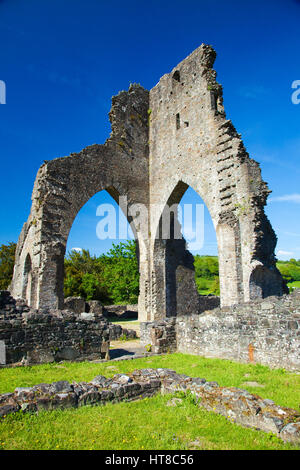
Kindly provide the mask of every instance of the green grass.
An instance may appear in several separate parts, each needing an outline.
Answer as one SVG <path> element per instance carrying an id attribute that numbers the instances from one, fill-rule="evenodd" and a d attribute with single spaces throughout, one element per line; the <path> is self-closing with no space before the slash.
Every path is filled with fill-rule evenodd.
<path id="1" fill-rule="evenodd" d="M 109 377 L 120 372 L 124 373 L 143 368 L 156 368 L 161 367 L 174 369 L 179 373 L 183 373 L 196 377 L 203 377 L 207 380 L 218 382 L 220 386 L 233 386 L 246 389 L 263 397 L 272 399 L 279 405 L 299 409 L 300 403 L 300 375 L 280 369 L 273 370 L 259 364 L 242 364 L 228 360 L 216 359 L 211 359 L 185 354 L 176 353 L 150 357 L 126 361 L 106 362 L 102 363 L 82 362 L 76 363 L 68 362 L 56 364 L 47 364 L 28 367 L 8 368 L 0 369 L 0 393 L 12 392 L 18 386 L 31 386 L 41 383 L 49 383 L 60 380 L 77 381 L 89 381 L 99 374 Z M 249 381 L 256 382 L 265 388 L 247 386 L 242 384 Z"/>
<path id="2" fill-rule="evenodd" d="M 290 288 L 300 288 L 300 281 L 295 281 L 287 284 L 290 290 L 292 289 Z"/>
<path id="3" fill-rule="evenodd" d="M 88 406 L 77 409 L 60 410 L 23 415 L 19 413 L 9 416 L 0 423 L 0 449 L 48 449 L 52 450 L 99 449 L 111 450 L 146 449 L 183 450 L 187 449 L 226 450 L 248 449 L 285 450 L 294 449 L 293 445 L 285 444 L 274 435 L 240 427 L 228 421 L 223 417 L 196 407 L 189 398 L 185 398 L 177 407 L 165 406 L 171 397 L 158 395 L 154 397 L 136 402 L 112 404 L 93 407 Z"/>
<path id="4" fill-rule="evenodd" d="M 185 398 L 179 407 L 166 407 L 167 397 L 159 396 L 153 398 L 129 403 L 109 404 L 105 406 L 91 407 L 24 415 L 17 413 L 0 422 L 0 449 L 171 449 L 186 449 L 190 448 L 209 449 L 288 449 L 293 447 L 283 443 L 273 435 L 241 427 L 229 422 L 225 418 L 195 407 L 189 398 Z M 265 366 L 250 364 L 242 364 L 220 359 L 211 359 L 179 353 L 133 360 L 101 363 L 71 363 L 49 364 L 27 367 L 0 369 L 0 393 L 13 391 L 17 386 L 29 386 L 44 382 L 48 383 L 59 380 L 80 381 L 88 381 L 99 374 L 109 377 L 120 372 L 126 373 L 136 369 L 148 367 L 154 368 L 161 367 L 172 368 L 178 372 L 217 381 L 221 386 L 236 386 L 273 400 L 279 405 L 286 406 L 299 410 L 300 402 L 300 375 L 280 369 L 272 370 Z M 263 388 L 244 385 L 246 381 L 258 382 Z"/>

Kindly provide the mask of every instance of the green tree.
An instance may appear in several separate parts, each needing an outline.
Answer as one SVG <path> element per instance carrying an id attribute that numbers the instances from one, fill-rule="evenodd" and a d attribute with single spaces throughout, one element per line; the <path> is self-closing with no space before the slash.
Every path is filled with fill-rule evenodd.
<path id="1" fill-rule="evenodd" d="M 82 281 L 80 287 L 80 292 L 81 296 L 85 298 L 87 300 L 103 300 L 103 294 L 99 280 L 95 274 L 85 273 L 82 277 Z"/>
<path id="2" fill-rule="evenodd" d="M 73 251 L 68 254 L 65 260 L 65 268 L 64 291 L 65 297 L 70 296 L 79 296 L 83 297 L 87 300 L 99 300 L 106 304 L 111 303 L 136 303 L 138 298 L 139 288 L 139 280 L 138 263 L 136 253 L 136 243 L 133 241 L 117 244 L 113 244 L 112 248 L 109 252 L 98 257 L 92 256 L 88 250 L 83 250 L 80 252 Z"/>
<path id="3" fill-rule="evenodd" d="M 194 259 L 195 272 L 196 278 L 207 278 L 205 279 L 213 278 L 219 275 L 219 273 L 218 258 L 214 256 L 202 256 L 196 255 Z"/>
<path id="4" fill-rule="evenodd" d="M 65 274 L 67 275 L 70 273 L 80 273 L 84 274 L 87 273 L 91 273 L 94 271 L 97 259 L 94 255 L 93 257 L 88 250 L 83 249 L 82 251 L 78 252 L 74 250 L 68 253 L 67 257 L 65 259 Z"/>
<path id="5" fill-rule="evenodd" d="M 82 280 L 82 275 L 79 273 L 73 272 L 71 275 L 70 271 L 65 277 L 64 282 L 64 296 L 67 297 L 73 296 L 77 297 L 81 296 L 80 289 L 81 284 Z"/>
<path id="6" fill-rule="evenodd" d="M 0 246 L 0 290 L 6 290 L 10 284 L 13 274 L 14 265 L 15 259 L 16 243 L 11 242 L 7 244 L 9 245 L 4 245 L 4 244 Z"/>
<path id="7" fill-rule="evenodd" d="M 113 303 L 136 303 L 138 299 L 139 289 L 139 279 L 138 262 L 136 254 L 136 242 L 132 241 L 123 243 L 122 242 L 118 245 L 113 244 L 113 248 L 102 258 L 105 260 L 105 268 L 102 274 L 104 283 L 107 288 Z"/>

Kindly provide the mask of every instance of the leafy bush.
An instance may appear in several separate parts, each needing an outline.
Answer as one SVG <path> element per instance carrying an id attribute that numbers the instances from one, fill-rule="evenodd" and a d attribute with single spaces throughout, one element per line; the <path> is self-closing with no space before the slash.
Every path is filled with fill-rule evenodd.
<path id="1" fill-rule="evenodd" d="M 64 297 L 79 296 L 89 300 L 99 300 L 105 304 L 137 303 L 139 292 L 139 277 L 138 262 L 136 254 L 136 241 L 128 241 L 124 243 L 114 244 L 109 252 L 98 257 L 92 256 L 88 250 L 72 251 L 65 257 Z M 209 294 L 220 295 L 219 276 L 219 265 L 217 256 L 203 256 L 198 255 L 194 256 L 195 280 L 199 294 Z M 6 290 L 12 280 L 16 243 L 10 242 L 9 244 L 0 246 L 0 290 Z M 277 266 L 286 282 L 291 286 L 297 287 L 300 280 L 300 260 L 292 259 L 288 261 L 278 261 Z"/>
<path id="2" fill-rule="evenodd" d="M 89 300 L 99 300 L 106 304 L 137 303 L 139 291 L 139 280 L 138 263 L 136 253 L 136 244 L 133 240 L 117 245 L 113 244 L 113 248 L 109 252 L 98 257 L 92 256 L 88 250 L 82 250 L 82 252 L 71 251 L 65 259 L 65 268 L 64 291 L 65 297 L 70 296 L 79 296 Z"/>
<path id="3" fill-rule="evenodd" d="M 218 257 L 214 256 L 202 256 L 196 255 L 194 258 L 195 273 L 196 279 L 199 278 L 209 279 L 214 278 L 219 275 L 219 270 Z"/>
<path id="4" fill-rule="evenodd" d="M 13 274 L 16 247 L 16 243 L 11 242 L 7 245 L 2 244 L 0 247 L 0 290 L 6 290 L 10 284 Z"/>

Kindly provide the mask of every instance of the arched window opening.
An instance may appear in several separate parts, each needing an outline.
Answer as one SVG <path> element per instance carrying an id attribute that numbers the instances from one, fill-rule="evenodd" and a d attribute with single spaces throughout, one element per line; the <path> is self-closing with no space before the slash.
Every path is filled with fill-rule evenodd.
<path id="1" fill-rule="evenodd" d="M 29 252 L 26 257 L 24 265 L 23 278 L 23 283 L 22 296 L 25 301 L 29 306 L 31 303 L 32 283 L 32 264 L 30 254 L 29 256 Z"/>
<path id="2" fill-rule="evenodd" d="M 161 216 L 154 248 L 154 267 L 156 283 L 166 285 L 161 295 L 157 290 L 156 301 L 156 309 L 162 311 L 165 316 L 188 315 L 215 308 L 219 305 L 219 287 L 218 254 L 215 229 L 208 211 L 203 201 L 195 191 L 183 182 L 179 182 L 171 195 Z M 163 228 L 169 225 L 169 233 Z"/>
<path id="3" fill-rule="evenodd" d="M 177 70 L 176 70 L 173 75 L 173 79 L 179 82 L 180 82 L 180 72 Z"/>
<path id="4" fill-rule="evenodd" d="M 95 195 L 81 208 L 73 222 L 68 238 L 64 263 L 64 298 L 80 297 L 86 302 L 85 309 L 90 310 L 89 301 L 98 301 L 99 306 L 118 305 L 123 305 L 126 311 L 128 305 L 136 305 L 138 301 L 139 291 L 139 247 L 128 221 L 116 201 L 118 197 L 117 192 L 103 190 Z M 137 316 L 137 309 L 132 311 L 132 317 Z"/>
<path id="5" fill-rule="evenodd" d="M 250 300 L 258 298 L 265 298 L 276 294 L 277 283 L 278 279 L 278 273 L 277 269 L 271 270 L 264 266 L 257 266 L 252 272 L 250 276 Z"/>
<path id="6" fill-rule="evenodd" d="M 213 295 L 220 296 L 219 277 L 218 247 L 215 228 L 211 216 L 207 207 L 203 200 L 193 188 L 189 187 L 181 200 L 180 205 L 182 208 L 184 222 L 182 227 L 184 237 L 187 242 L 187 248 L 194 257 L 195 279 L 199 295 Z"/>

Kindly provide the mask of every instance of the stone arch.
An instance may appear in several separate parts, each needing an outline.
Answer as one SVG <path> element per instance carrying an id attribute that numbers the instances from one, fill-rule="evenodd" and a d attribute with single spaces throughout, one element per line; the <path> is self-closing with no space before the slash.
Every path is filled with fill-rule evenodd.
<path id="1" fill-rule="evenodd" d="M 194 313 L 199 313 L 201 309 L 201 296 L 199 296 L 195 280 L 194 258 L 186 246 L 186 242 L 181 232 L 181 226 L 177 217 L 177 207 L 186 191 L 190 187 L 185 181 L 179 180 L 171 192 L 164 207 L 162 208 L 160 218 L 157 223 L 156 236 L 152 246 L 152 304 L 154 317 L 160 318 L 161 315 L 165 316 L 188 315 Z M 168 234 L 163 228 L 163 219 L 165 215 L 167 220 L 165 227 L 170 226 Z M 194 191 L 199 195 L 198 191 Z M 177 238 L 179 234 L 181 238 Z"/>
<path id="2" fill-rule="evenodd" d="M 150 148 L 151 164 L 150 169 L 151 205 L 168 199 L 172 182 L 184 181 L 202 197 L 210 213 L 216 230 L 219 249 L 219 261 L 221 277 L 221 302 L 224 307 L 250 300 L 250 277 L 254 266 L 258 263 L 266 267 L 265 272 L 276 272 L 276 262 L 274 251 L 276 244 L 276 236 L 264 212 L 264 208 L 269 192 L 267 185 L 262 179 L 259 164 L 250 158 L 237 131 L 231 121 L 226 117 L 223 105 L 222 87 L 216 80 L 216 73 L 213 67 L 216 56 L 215 51 L 209 46 L 203 44 L 178 65 L 169 73 L 164 75 L 150 93 L 151 122 L 150 129 Z M 281 276 L 277 274 L 274 278 L 272 291 L 280 295 L 284 293 Z M 180 82 L 176 78 L 176 71 L 180 71 Z M 256 293 L 259 297 L 262 293 L 257 289 Z"/>
<path id="3" fill-rule="evenodd" d="M 277 269 L 270 269 L 265 266 L 261 265 L 257 265 L 251 273 L 249 282 L 250 290 L 250 300 L 253 300 L 257 298 L 265 298 L 274 295 L 278 295 L 278 283 L 281 279 L 281 275 Z M 284 293 L 284 284 L 282 287 Z"/>
<path id="4" fill-rule="evenodd" d="M 104 145 L 92 145 L 75 154 L 45 162 L 39 170 L 33 190 L 31 213 L 23 228 L 18 242 L 14 274 L 11 286 L 13 297 L 22 297 L 23 262 L 27 252 L 31 252 L 36 280 L 36 308 L 51 309 L 62 307 L 61 276 L 67 236 L 73 220 L 82 205 L 97 192 L 106 188 L 113 197 L 127 196 L 129 206 L 140 204 L 148 209 L 150 217 L 136 225 L 136 237 L 139 243 L 140 279 L 139 315 L 142 320 L 158 319 L 177 311 L 184 312 L 184 307 L 172 298 L 177 269 L 180 276 L 180 270 L 190 270 L 190 260 L 183 241 L 167 239 L 156 242 L 155 236 L 161 215 L 157 205 L 165 207 L 180 198 L 189 185 L 203 198 L 211 216 L 217 233 L 220 261 L 222 305 L 230 305 L 273 293 L 281 295 L 287 290 L 276 268 L 275 248 L 276 236 L 264 212 L 269 190 L 262 178 L 259 164 L 250 158 L 234 125 L 226 117 L 223 105 L 222 87 L 216 80 L 216 73 L 213 67 L 216 56 L 213 47 L 203 44 L 169 73 L 165 74 L 150 92 L 135 84 L 113 97 L 110 115 L 112 133 Z M 166 262 L 174 268 L 165 275 Z M 177 217 L 173 217 L 173 231 Z M 269 281 L 272 285 L 271 290 L 266 286 Z"/>
<path id="5" fill-rule="evenodd" d="M 23 274 L 22 296 L 22 298 L 29 304 L 31 304 L 31 300 L 32 282 L 32 263 L 31 258 L 29 253 L 28 253 L 25 259 Z"/>
<path id="6" fill-rule="evenodd" d="M 111 186 L 97 192 L 96 192 L 94 196 L 98 195 L 104 192 L 108 193 L 115 202 L 125 217 L 127 221 L 127 225 L 129 225 L 132 231 L 136 244 L 136 256 L 139 264 L 140 255 L 139 254 L 140 250 L 139 245 L 140 247 L 139 239 L 140 237 L 138 232 L 135 227 L 135 223 L 134 219 L 131 215 L 127 213 L 127 208 L 122 206 L 122 202 L 121 196 L 118 190 L 113 186 Z M 69 230 L 66 230 L 66 235 L 65 250 L 69 242 L 70 232 L 72 228 L 76 218 L 81 210 L 85 205 L 89 203 L 93 196 L 91 196 L 88 201 L 81 206 L 78 211 L 74 216 L 73 220 L 70 221 L 70 225 Z M 64 260 L 62 260 L 62 272 L 64 267 Z M 118 229 L 118 219 L 115 220 L 115 221 Z M 105 204 L 111 204 L 111 200 Z M 143 244 L 143 240 L 141 240 L 141 244 Z M 120 200 L 121 200 L 121 204 L 120 205 Z M 64 278 L 64 275 L 61 277 Z"/>
<path id="7" fill-rule="evenodd" d="M 138 85 L 132 85 L 129 90 L 113 98 L 113 104 L 110 114 L 112 133 L 104 145 L 93 145 L 76 154 L 44 162 L 38 172 L 33 189 L 31 213 L 23 229 L 18 242 L 14 276 L 12 282 L 12 293 L 17 299 L 23 295 L 18 280 L 22 269 L 21 262 L 26 246 L 36 248 L 35 261 L 38 286 L 36 307 L 44 311 L 63 308 L 63 271 L 65 250 L 70 228 L 79 210 L 94 194 L 105 189 L 118 202 L 118 196 L 126 197 L 129 209 L 134 203 L 141 203 L 147 206 L 148 200 L 148 190 L 145 186 L 148 166 L 148 92 Z M 140 260 L 146 258 L 144 245 L 140 231 L 133 228 L 139 246 Z M 141 298 L 141 309 L 143 309 L 143 293 L 146 288 L 146 274 L 142 275 Z M 129 215 L 128 221 L 133 226 L 133 220 Z M 142 267 L 146 273 L 145 262 Z"/>
<path id="8" fill-rule="evenodd" d="M 43 289 L 43 279 L 45 279 L 45 290 L 48 296 L 50 292 L 51 280 L 52 282 L 53 300 L 50 301 L 52 306 L 54 303 L 54 296 L 57 303 L 57 308 L 63 308 L 64 302 L 63 286 L 64 272 L 64 260 L 67 242 L 70 230 L 77 215 L 81 208 L 96 194 L 105 189 L 119 205 L 119 196 L 127 196 L 124 192 L 121 195 L 116 188 L 119 187 L 119 191 L 123 191 L 122 186 L 118 184 L 106 186 L 100 184 L 93 187 L 93 191 L 83 192 L 80 198 L 75 199 L 73 204 L 71 203 L 65 210 L 61 212 L 59 217 L 61 222 L 60 224 L 57 214 L 52 224 L 51 220 L 52 230 L 51 239 L 56 240 L 55 244 L 43 245 L 43 255 L 48 258 L 44 266 L 42 280 L 40 288 Z M 137 241 L 137 245 L 139 248 L 139 235 L 135 229 L 133 218 L 127 215 L 127 219 L 132 229 Z M 60 227 L 59 240 L 55 236 L 56 232 L 55 227 L 58 223 Z M 42 221 L 42 228 L 44 224 L 49 229 L 49 219 Z"/>

